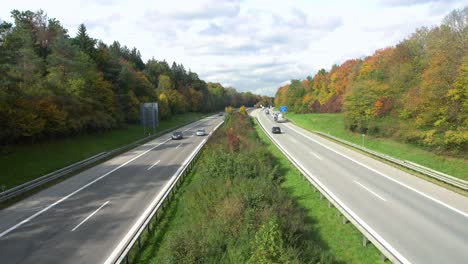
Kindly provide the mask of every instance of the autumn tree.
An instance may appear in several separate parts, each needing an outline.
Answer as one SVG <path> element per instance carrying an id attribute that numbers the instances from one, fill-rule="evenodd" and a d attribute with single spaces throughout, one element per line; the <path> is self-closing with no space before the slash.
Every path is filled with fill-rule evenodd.
<path id="1" fill-rule="evenodd" d="M 152 58 L 145 63 L 140 52 L 136 47 L 130 48 L 115 41 L 109 45 L 90 36 L 84 24 L 80 25 L 76 36 L 70 37 L 58 20 L 49 17 L 42 11 L 35 12 L 13 10 L 12 15 L 13 23 L 0 22 L 0 145 L 21 142 L 29 142 L 46 138 L 111 129 L 130 123 L 139 123 L 139 108 L 141 103 L 158 101 L 161 119 L 169 119 L 172 115 L 195 111 L 209 112 L 222 109 L 228 105 L 254 104 L 262 98 L 249 92 L 239 92 L 232 88 L 205 82 L 195 72 L 186 69 L 184 65 L 173 62 L 171 68 L 165 60 L 159 61 Z"/>

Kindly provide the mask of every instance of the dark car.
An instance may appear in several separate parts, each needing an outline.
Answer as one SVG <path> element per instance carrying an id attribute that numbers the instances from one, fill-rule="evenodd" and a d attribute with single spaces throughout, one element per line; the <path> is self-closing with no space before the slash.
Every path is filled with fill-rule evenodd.
<path id="1" fill-rule="evenodd" d="M 172 139 L 175 140 L 179 140 L 183 138 L 183 136 L 182 132 L 178 131 L 176 133 L 175 131 L 172 135 Z"/>
<path id="2" fill-rule="evenodd" d="M 275 134 L 281 134 L 281 130 L 280 127 L 276 126 L 273 126 L 272 129 L 272 133 Z"/>
<path id="3" fill-rule="evenodd" d="M 218 115 L 219 116 L 223 116 L 225 114 L 223 112 L 219 112 Z"/>

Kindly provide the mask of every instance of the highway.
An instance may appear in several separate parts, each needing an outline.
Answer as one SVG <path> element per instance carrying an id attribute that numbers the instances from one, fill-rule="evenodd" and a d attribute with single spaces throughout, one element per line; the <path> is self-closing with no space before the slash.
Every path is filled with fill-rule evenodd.
<path id="1" fill-rule="evenodd" d="M 468 263 L 468 198 L 450 191 L 391 166 L 311 133 L 289 122 L 278 124 L 274 122 L 272 116 L 260 110 L 256 110 L 252 113 L 278 144 L 302 167 L 310 177 L 318 181 L 375 233 L 391 250 L 394 255 L 398 256 L 402 263 L 432 263 L 436 264 L 445 263 Z M 280 126 L 283 134 L 271 134 L 272 125 Z"/>
<path id="2" fill-rule="evenodd" d="M 0 263 L 105 263 L 142 214 L 158 196 L 187 158 L 199 146 L 203 143 L 206 136 L 195 136 L 196 129 L 205 128 L 207 134 L 214 130 L 224 119 L 219 116 L 210 116 L 179 129 L 185 135 L 183 140 L 171 140 L 169 133 L 74 176 L 0 211 Z"/>

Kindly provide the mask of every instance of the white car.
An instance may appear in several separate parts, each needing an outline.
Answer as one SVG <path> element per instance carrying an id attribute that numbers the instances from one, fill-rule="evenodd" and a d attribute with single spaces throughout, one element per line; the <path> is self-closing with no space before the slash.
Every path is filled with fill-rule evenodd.
<path id="1" fill-rule="evenodd" d="M 199 129 L 196 131 L 196 135 L 199 136 L 204 136 L 205 134 L 205 129 Z"/>

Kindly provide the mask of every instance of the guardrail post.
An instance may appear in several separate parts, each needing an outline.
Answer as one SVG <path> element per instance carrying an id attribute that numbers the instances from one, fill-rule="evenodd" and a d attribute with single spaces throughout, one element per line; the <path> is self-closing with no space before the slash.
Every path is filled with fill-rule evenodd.
<path id="1" fill-rule="evenodd" d="M 128 253 L 125 258 L 126 260 L 126 264 L 129 264 L 129 258 Z"/>
<path id="2" fill-rule="evenodd" d="M 368 241 L 367 237 L 363 235 L 363 239 L 362 242 L 364 247 L 366 247 L 369 241 Z"/>
<path id="3" fill-rule="evenodd" d="M 328 208 L 331 208 L 332 206 L 330 200 L 328 200 Z"/>
<path id="4" fill-rule="evenodd" d="M 323 200 L 323 195 L 320 191 L 320 200 Z"/>
<path id="5" fill-rule="evenodd" d="M 138 239 L 138 248 L 141 249 L 141 236 L 139 236 Z"/>
<path id="6" fill-rule="evenodd" d="M 343 214 L 342 221 L 342 223 L 345 224 L 349 221 L 348 220 Z"/>
<path id="7" fill-rule="evenodd" d="M 381 258 L 382 262 L 386 262 L 385 261 L 387 258 L 382 252 L 381 254 Z"/>

